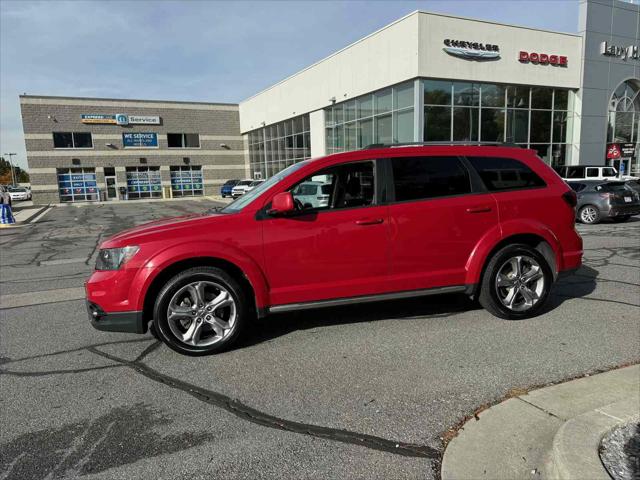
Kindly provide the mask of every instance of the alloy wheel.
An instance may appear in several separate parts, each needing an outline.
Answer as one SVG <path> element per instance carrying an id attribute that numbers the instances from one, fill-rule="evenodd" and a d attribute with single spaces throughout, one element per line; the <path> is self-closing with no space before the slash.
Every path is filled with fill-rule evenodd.
<path id="1" fill-rule="evenodd" d="M 587 206 L 582 209 L 580 213 L 580 217 L 582 222 L 585 223 L 590 224 L 595 222 L 597 218 L 597 212 L 595 208 L 590 206 Z"/>
<path id="2" fill-rule="evenodd" d="M 544 291 L 545 285 L 545 277 L 541 266 L 535 259 L 527 255 L 518 255 L 507 260 L 499 269 L 495 279 L 495 287 L 498 298 L 503 305 L 514 312 L 524 312 L 530 309 L 538 303 Z"/>
<path id="3" fill-rule="evenodd" d="M 234 298 L 226 288 L 216 282 L 208 281 L 196 281 L 183 286 L 172 296 L 167 309 L 167 322 L 172 332 L 177 339 L 190 346 L 205 347 L 221 341 L 232 332 L 237 318 L 237 310 Z"/>

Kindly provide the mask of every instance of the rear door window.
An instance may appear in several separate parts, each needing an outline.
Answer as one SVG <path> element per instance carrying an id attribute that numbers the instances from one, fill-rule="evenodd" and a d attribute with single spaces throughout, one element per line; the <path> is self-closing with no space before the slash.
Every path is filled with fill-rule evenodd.
<path id="1" fill-rule="evenodd" d="M 489 191 L 501 191 L 543 187 L 545 183 L 539 176 L 523 163 L 515 159 L 496 157 L 469 157 L 468 160 L 479 175 Z"/>
<path id="2" fill-rule="evenodd" d="M 586 170 L 586 174 L 587 178 L 597 178 L 599 175 L 599 169 L 594 167 L 595 168 L 587 168 Z"/>
<path id="3" fill-rule="evenodd" d="M 471 185 L 468 171 L 457 157 L 399 157 L 391 159 L 396 201 L 407 201 L 466 194 L 471 193 Z"/>

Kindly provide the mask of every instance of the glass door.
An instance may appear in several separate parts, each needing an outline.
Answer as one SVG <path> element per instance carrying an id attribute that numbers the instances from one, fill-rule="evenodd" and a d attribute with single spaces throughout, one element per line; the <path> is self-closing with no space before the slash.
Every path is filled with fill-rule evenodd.
<path id="1" fill-rule="evenodd" d="M 111 200 L 112 199 L 117 199 L 117 188 L 116 177 L 114 176 L 105 176 L 105 180 L 107 192 L 107 199 Z"/>

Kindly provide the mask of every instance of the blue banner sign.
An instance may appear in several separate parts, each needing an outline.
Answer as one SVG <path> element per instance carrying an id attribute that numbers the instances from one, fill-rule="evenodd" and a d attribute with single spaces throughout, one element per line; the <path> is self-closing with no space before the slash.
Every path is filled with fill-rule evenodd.
<path id="1" fill-rule="evenodd" d="M 157 134 L 149 132 L 147 133 L 122 133 L 123 143 L 124 148 L 158 148 L 158 141 Z"/>

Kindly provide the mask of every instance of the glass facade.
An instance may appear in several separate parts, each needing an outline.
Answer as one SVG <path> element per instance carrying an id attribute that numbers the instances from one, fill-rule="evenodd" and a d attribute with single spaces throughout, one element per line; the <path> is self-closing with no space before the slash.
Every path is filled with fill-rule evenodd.
<path id="1" fill-rule="evenodd" d="M 99 199 L 97 186 L 95 168 L 69 168 L 67 169 L 57 169 L 57 175 L 59 194 L 60 202 L 95 201 Z"/>
<path id="2" fill-rule="evenodd" d="M 572 113 L 569 103 L 569 91 L 565 89 L 520 86 L 425 79 L 423 83 L 424 89 L 424 141 L 470 141 L 515 143 L 525 147 L 535 149 L 544 161 L 553 165 L 563 165 L 567 158 L 567 148 L 571 143 L 570 128 Z"/>
<path id="3" fill-rule="evenodd" d="M 203 175 L 201 166 L 170 166 L 170 174 L 172 194 L 173 197 L 195 196 L 199 196 L 203 195 Z"/>
<path id="4" fill-rule="evenodd" d="M 337 104 L 325 109 L 325 120 L 326 150 L 327 154 L 358 149 L 374 143 L 386 143 L 411 142 L 414 138 L 414 82 L 410 81 Z"/>
<path id="5" fill-rule="evenodd" d="M 311 149 L 309 123 L 309 115 L 306 114 L 255 130 L 248 133 L 249 151 L 251 173 L 254 178 L 263 179 L 270 177 L 281 170 L 299 161 L 310 158 L 311 154 Z"/>
<path id="6" fill-rule="evenodd" d="M 621 160 L 626 164 L 622 166 L 619 160 L 610 163 L 618 169 L 622 167 L 625 169 L 625 174 L 638 175 L 640 169 L 638 155 L 640 140 L 640 88 L 636 82 L 631 81 L 627 81 L 618 86 L 611 97 L 608 112 L 608 120 L 607 143 L 631 143 L 635 144 L 635 157 L 631 159 Z"/>
<path id="7" fill-rule="evenodd" d="M 161 176 L 159 167 L 126 167 L 126 175 L 128 199 L 151 198 L 162 198 L 162 187 Z"/>

